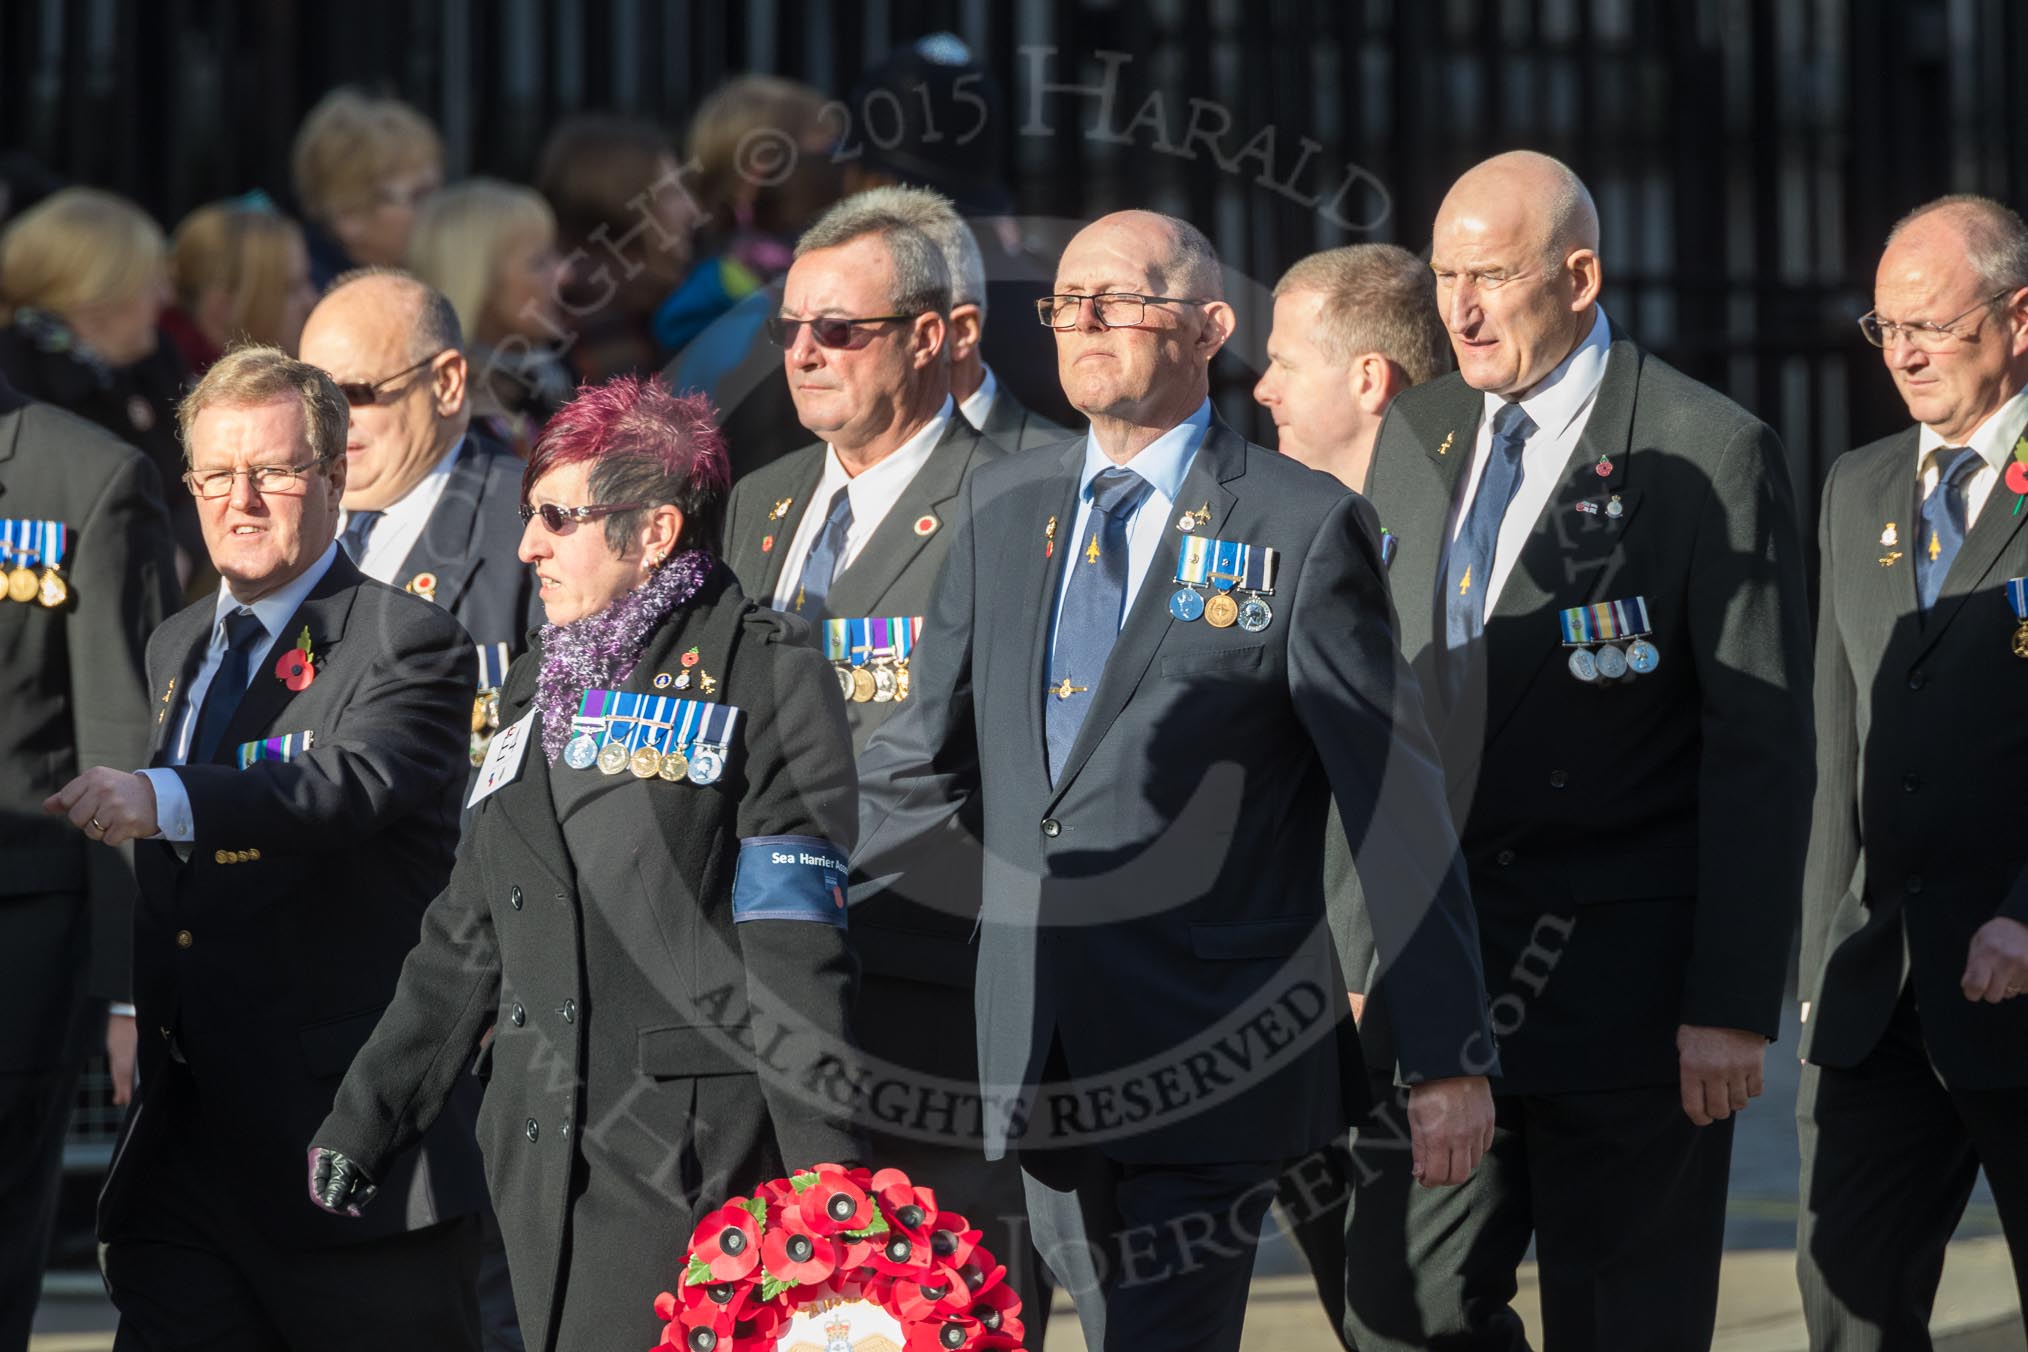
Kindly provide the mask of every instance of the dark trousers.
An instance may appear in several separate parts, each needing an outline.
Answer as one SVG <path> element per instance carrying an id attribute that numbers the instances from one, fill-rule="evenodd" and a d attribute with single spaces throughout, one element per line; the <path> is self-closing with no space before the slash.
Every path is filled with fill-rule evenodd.
<path id="1" fill-rule="evenodd" d="M 1286 1161 L 1201 1165 L 1132 1165 L 1110 1160 L 1095 1150 L 1081 1148 L 1021 1156 L 1031 1226 L 1043 1260 L 1074 1300 L 1087 1347 L 1094 1352 L 1237 1352 L 1262 1224 Z"/>
<path id="2" fill-rule="evenodd" d="M 1929 1322 L 1949 1240 L 1962 1217 L 1979 1169 L 1984 1167 L 2000 1213 L 2023 1306 L 2028 1309 L 2028 1088 L 1956 1092 L 1942 1085 L 1928 1059 L 1913 994 L 1905 994 L 1878 1046 L 1864 1062 L 1850 1069 L 1805 1066 L 1798 1099 L 1803 1201 L 1798 1220 L 1797 1264 L 1811 1346 L 1817 1352 L 1930 1349 Z"/>
<path id="3" fill-rule="evenodd" d="M 120 1314 L 114 1352 L 448 1352 L 479 1352 L 480 1338 L 475 1282 L 479 1248 L 479 1221 L 471 1216 L 381 1239 L 312 1250 L 275 1249 L 235 1199 L 231 1164 L 186 1113 L 170 1126 L 132 1183 L 115 1229 L 104 1235 L 107 1285 Z"/>
<path id="4" fill-rule="evenodd" d="M 1347 1135 L 1301 1160 L 1284 1172 L 1277 1186 L 1277 1200 L 1289 1234 L 1301 1252 L 1311 1272 L 1321 1303 L 1343 1342 L 1345 1325 L 1346 1233 L 1350 1201 L 1356 1175 L 1350 1153 L 1351 1135 Z"/>
<path id="5" fill-rule="evenodd" d="M 1516 1352 L 1527 1347 L 1522 1321 L 1510 1306 L 1531 1237 L 1536 1246 L 1545 1347 L 1551 1352 L 1653 1352 L 1708 1348 L 1714 1331 L 1733 1122 L 1698 1128 L 1683 1113 L 1676 1085 L 1574 1094 L 1497 1097 L 1494 1144 L 1468 1182 L 1454 1187 L 1425 1188 L 1411 1180 L 1405 1109 L 1384 1134 L 1363 1126 L 1353 1154 L 1362 1167 L 1347 1232 L 1347 1341 L 1362 1352 L 1435 1348 L 1446 1352 Z"/>
<path id="6" fill-rule="evenodd" d="M 80 1001 L 64 1051 L 53 1066 L 35 1071 L 0 1073 L 0 1352 L 26 1352 L 57 1210 L 62 1170 L 62 1149 L 85 1056 L 88 1029 L 103 1021 L 103 1005 Z"/>

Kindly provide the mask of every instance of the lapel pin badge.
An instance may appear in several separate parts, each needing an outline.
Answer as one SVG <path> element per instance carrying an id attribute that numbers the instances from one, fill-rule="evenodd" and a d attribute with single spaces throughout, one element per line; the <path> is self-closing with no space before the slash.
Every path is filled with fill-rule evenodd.
<path id="1" fill-rule="evenodd" d="M 776 521 L 786 515 L 793 502 L 793 498 L 783 498 L 775 503 L 767 517 L 768 521 Z"/>
<path id="2" fill-rule="evenodd" d="M 761 544 L 761 552 L 766 553 L 771 552 L 775 542 L 775 537 L 771 534 L 765 536 Z"/>
<path id="3" fill-rule="evenodd" d="M 439 582 L 435 572 L 425 571 L 418 573 L 407 582 L 406 590 L 428 601 L 434 601 Z"/>
<path id="4" fill-rule="evenodd" d="M 1056 533 L 1058 518 L 1053 514 L 1048 520 L 1045 530 L 1045 559 L 1053 557 L 1054 539 Z"/>
<path id="5" fill-rule="evenodd" d="M 1601 478 L 1609 477 L 1613 471 L 1613 465 L 1609 456 L 1602 454 L 1594 467 L 1594 473 Z"/>
<path id="6" fill-rule="evenodd" d="M 940 524 L 937 517 L 931 514 L 924 514 L 914 522 L 914 532 L 919 537 L 926 537 L 934 533 Z"/>
<path id="7" fill-rule="evenodd" d="M 1446 455 L 1453 444 L 1455 433 L 1453 429 L 1447 433 L 1437 448 L 1437 455 L 1442 456 Z"/>

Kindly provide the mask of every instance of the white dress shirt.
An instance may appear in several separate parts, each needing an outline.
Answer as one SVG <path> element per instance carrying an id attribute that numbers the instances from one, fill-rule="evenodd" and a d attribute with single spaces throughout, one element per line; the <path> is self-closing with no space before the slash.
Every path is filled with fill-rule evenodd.
<path id="1" fill-rule="evenodd" d="M 982 384 L 959 406 L 959 410 L 974 429 L 984 429 L 986 419 L 990 417 L 998 389 L 997 379 L 989 367 L 984 367 Z"/>
<path id="2" fill-rule="evenodd" d="M 940 409 L 927 423 L 892 453 L 854 477 L 845 469 L 834 448 L 826 447 L 823 471 L 786 552 L 772 603 L 777 610 L 791 610 L 806 559 L 825 523 L 835 493 L 842 488 L 847 490 L 853 517 L 834 578 L 852 564 L 941 440 L 956 407 L 948 395 Z"/>
<path id="3" fill-rule="evenodd" d="M 2013 448 L 2028 422 L 2028 388 L 2018 392 L 1989 417 L 1961 444 L 1974 450 L 1983 463 L 1966 481 L 1966 528 L 1969 533 L 2012 458 Z M 1932 452 L 1952 445 L 1925 424 L 1919 429 L 1917 466 L 1922 500 L 1926 501 L 1936 487 L 1940 476 L 1938 468 L 1930 459 Z"/>
<path id="4" fill-rule="evenodd" d="M 1121 623 L 1130 612 L 1156 550 L 1173 523 L 1183 482 L 1211 424 L 1211 406 L 1208 397 L 1190 416 L 1142 449 L 1125 465 L 1153 485 L 1127 523 L 1129 548 L 1126 593 L 1121 610 Z M 1060 624 L 1063 600 L 1075 571 L 1077 554 L 1085 548 L 1093 530 L 1093 482 L 1099 473 L 1115 465 L 1100 449 L 1095 434 L 1088 432 L 1075 518 L 1070 529 L 1055 536 L 1056 548 L 1072 550 L 1073 556 L 1063 571 L 1051 634 L 1052 661 L 1056 627 Z"/>
<path id="5" fill-rule="evenodd" d="M 1603 380 L 1612 334 L 1603 307 L 1598 307 L 1594 322 L 1586 338 L 1528 396 L 1518 402 L 1535 426 L 1522 452 L 1522 480 L 1503 517 L 1497 539 L 1490 580 L 1483 593 L 1484 616 L 1489 618 L 1505 583 L 1557 486 L 1561 484 Z M 1449 539 L 1455 541 L 1490 457 L 1494 417 L 1509 400 L 1487 392 L 1465 490 L 1454 507 Z"/>
<path id="6" fill-rule="evenodd" d="M 224 621 L 235 610 L 250 609 L 266 632 L 270 646 L 281 634 L 306 597 L 330 569 L 339 549 L 334 540 L 317 561 L 291 582 L 245 607 L 231 595 L 229 585 L 221 582 L 210 639 L 204 656 L 185 689 L 166 748 L 169 761 L 178 767 L 186 763 L 200 708 L 227 649 Z M 137 771 L 153 785 L 157 804 L 158 838 L 184 844 L 194 840 L 194 825 L 189 797 L 175 769 L 150 768 Z M 270 647 L 263 647 L 254 657 L 248 670 L 248 684 L 263 678 L 278 679 L 259 659 Z"/>
<path id="7" fill-rule="evenodd" d="M 427 524 L 447 485 L 452 468 L 466 441 L 462 436 L 407 494 L 384 510 L 369 535 L 363 559 L 356 562 L 359 570 L 375 580 L 399 587 L 407 582 L 396 575 L 425 531 Z M 342 512 L 339 527 L 340 539 L 351 514 Z"/>

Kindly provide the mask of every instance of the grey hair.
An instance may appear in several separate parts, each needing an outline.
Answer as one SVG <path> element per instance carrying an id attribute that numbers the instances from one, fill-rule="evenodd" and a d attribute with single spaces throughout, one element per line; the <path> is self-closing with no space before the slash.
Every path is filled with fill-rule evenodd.
<path id="1" fill-rule="evenodd" d="M 352 269 L 338 275 L 325 290 L 324 297 L 328 298 L 352 283 L 374 279 L 387 279 L 401 285 L 415 300 L 417 312 L 409 333 L 408 353 L 411 360 L 419 362 L 445 350 L 463 351 L 464 337 L 456 309 L 444 294 L 405 269 L 378 265 Z"/>
<path id="2" fill-rule="evenodd" d="M 950 199 L 931 189 L 912 186 L 886 186 L 865 191 L 852 200 L 864 202 L 867 209 L 887 212 L 924 233 L 941 252 L 951 283 L 951 306 L 976 305 L 984 316 L 986 305 L 985 264 L 975 236 Z"/>
<path id="3" fill-rule="evenodd" d="M 856 194 L 837 203 L 814 222 L 799 239 L 793 255 L 798 259 L 815 250 L 840 247 L 868 235 L 880 237 L 888 252 L 893 270 L 893 293 L 889 301 L 896 314 L 936 313 L 947 318 L 953 303 L 953 282 L 941 247 L 915 219 L 921 208 L 895 206 L 891 194 L 910 190 L 882 188 Z"/>
<path id="4" fill-rule="evenodd" d="M 1948 212 L 1962 239 L 1966 260 L 1985 290 L 2013 290 L 2028 285 L 2028 226 L 2015 210 L 1993 199 L 1975 194 L 1951 194 L 1918 206 L 1895 223 L 1886 240 L 1891 247 L 1910 225 L 1934 213 Z"/>
<path id="5" fill-rule="evenodd" d="M 1323 348 L 1337 363 L 1345 364 L 1367 353 L 1377 353 L 1400 368 L 1412 386 L 1449 371 L 1453 354 L 1436 304 L 1434 276 L 1428 266 L 1408 250 L 1392 244 L 1372 243 L 1340 247 L 1311 255 L 1295 263 L 1274 287 L 1275 299 L 1294 293 L 1318 293 L 1324 297 L 1318 332 Z"/>

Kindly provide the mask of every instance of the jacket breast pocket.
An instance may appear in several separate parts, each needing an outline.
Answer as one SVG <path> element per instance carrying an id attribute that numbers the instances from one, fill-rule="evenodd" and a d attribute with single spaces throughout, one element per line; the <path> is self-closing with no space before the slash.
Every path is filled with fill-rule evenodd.
<path id="1" fill-rule="evenodd" d="M 757 1073 L 753 1057 L 741 1041 L 746 1029 L 719 1025 L 693 1025 L 643 1028 L 638 1033 L 638 1068 L 642 1075 L 655 1079 L 667 1079 Z"/>
<path id="2" fill-rule="evenodd" d="M 1249 644 L 1165 654 L 1162 659 L 1163 674 L 1168 677 L 1212 676 L 1247 673 L 1257 670 L 1261 664 L 1266 644 Z"/>

